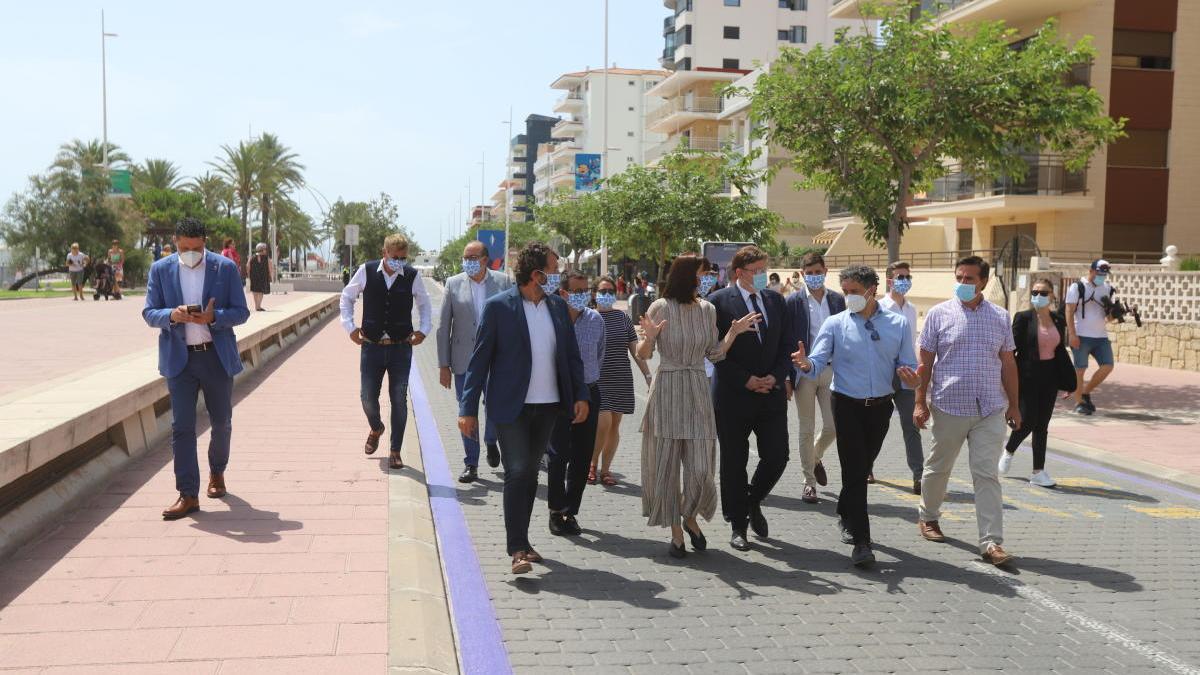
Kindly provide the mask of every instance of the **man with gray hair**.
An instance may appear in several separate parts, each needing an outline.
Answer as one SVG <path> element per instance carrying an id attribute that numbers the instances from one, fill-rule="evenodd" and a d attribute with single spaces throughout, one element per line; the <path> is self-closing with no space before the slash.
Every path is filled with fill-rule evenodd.
<path id="1" fill-rule="evenodd" d="M 905 316 L 881 309 L 876 298 L 880 278 L 873 269 L 864 265 L 850 265 L 839 274 L 847 311 L 828 317 L 818 333 L 809 357 L 801 339 L 792 355 L 793 364 L 809 379 L 817 378 L 826 367 L 833 368 L 833 412 L 842 480 L 837 510 L 841 520 L 842 542 L 854 545 L 850 561 L 860 568 L 874 563 L 867 507 L 867 477 L 886 437 L 894 407 L 893 378 L 899 378 L 905 387 L 914 388 L 920 383 L 911 329 Z"/>
<path id="2" fill-rule="evenodd" d="M 485 303 L 492 297 L 510 288 L 512 283 L 507 275 L 490 269 L 490 254 L 485 244 L 477 240 L 465 245 L 462 261 L 462 272 L 447 279 L 436 338 L 441 387 L 449 389 L 453 382 L 456 399 L 461 402 L 465 374 L 475 347 L 475 339 Z M 458 478 L 463 484 L 476 481 L 480 449 L 479 439 L 463 435 L 464 457 L 464 469 Z M 500 456 L 496 430 L 489 415 L 484 432 L 488 465 L 494 468 L 499 466 Z"/>
<path id="3" fill-rule="evenodd" d="M 270 281 L 273 276 L 271 262 L 268 255 L 268 248 L 266 243 L 260 242 L 255 246 L 255 255 L 251 257 L 247 264 L 247 270 L 252 294 L 256 311 L 265 311 L 262 305 L 263 295 L 270 295 Z"/>

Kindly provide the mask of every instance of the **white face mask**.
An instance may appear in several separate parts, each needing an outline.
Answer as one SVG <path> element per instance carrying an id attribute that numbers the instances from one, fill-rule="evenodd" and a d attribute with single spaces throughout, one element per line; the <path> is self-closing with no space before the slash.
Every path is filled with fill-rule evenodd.
<path id="1" fill-rule="evenodd" d="M 868 303 L 866 297 L 862 295 L 848 295 L 845 297 L 847 312 L 856 313 L 863 311 L 866 307 Z"/>
<path id="2" fill-rule="evenodd" d="M 178 254 L 181 262 L 181 263 L 190 268 L 194 268 L 202 262 L 203 258 L 203 253 L 198 251 L 183 251 Z"/>

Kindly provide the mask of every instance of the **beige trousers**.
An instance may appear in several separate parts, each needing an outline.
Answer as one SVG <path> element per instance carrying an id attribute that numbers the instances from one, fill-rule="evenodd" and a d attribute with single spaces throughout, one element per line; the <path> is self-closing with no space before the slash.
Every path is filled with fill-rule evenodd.
<path id="1" fill-rule="evenodd" d="M 1003 543 L 1003 498 L 998 472 L 998 463 L 1006 438 L 1005 412 L 1001 410 L 986 417 L 976 416 L 967 417 L 952 415 L 931 406 L 933 444 L 924 464 L 919 518 L 924 521 L 938 521 L 947 491 L 949 478 L 964 441 L 968 446 L 970 467 L 974 490 L 980 552 L 984 553 L 989 545 Z"/>
<path id="2" fill-rule="evenodd" d="M 814 379 L 800 377 L 793 396 L 799 423 L 799 453 L 806 486 L 816 486 L 815 468 L 836 438 L 831 399 L 832 367 L 827 367 Z M 820 435 L 815 434 L 816 415 L 818 406 L 822 423 Z"/>

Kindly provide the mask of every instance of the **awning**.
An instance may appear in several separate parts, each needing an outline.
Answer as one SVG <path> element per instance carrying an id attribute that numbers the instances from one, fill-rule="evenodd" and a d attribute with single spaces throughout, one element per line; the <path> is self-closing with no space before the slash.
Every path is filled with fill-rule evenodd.
<path id="1" fill-rule="evenodd" d="M 834 230 L 826 229 L 814 236 L 812 241 L 813 245 L 828 246 L 832 245 L 839 235 L 841 234 L 842 230 Z"/>

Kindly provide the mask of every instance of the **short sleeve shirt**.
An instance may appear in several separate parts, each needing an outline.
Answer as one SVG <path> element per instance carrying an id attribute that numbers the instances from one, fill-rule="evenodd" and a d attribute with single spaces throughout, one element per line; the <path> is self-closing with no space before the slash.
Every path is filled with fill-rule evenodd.
<path id="1" fill-rule="evenodd" d="M 1078 283 L 1071 283 L 1068 287 L 1064 300 L 1065 304 L 1076 304 L 1076 309 L 1073 319 L 1076 333 L 1079 337 L 1102 338 L 1108 337 L 1102 298 L 1112 295 L 1112 287 L 1107 283 L 1096 285 L 1082 277 L 1083 297 L 1081 301 Z"/>
<path id="2" fill-rule="evenodd" d="M 955 298 L 935 306 L 927 314 L 920 341 L 920 349 L 936 354 L 931 383 L 932 404 L 943 412 L 958 416 L 989 416 L 1007 407 L 1007 398 L 1001 382 L 1001 352 L 1014 352 L 1015 346 L 1007 311 L 984 300 L 973 311 Z"/>
<path id="3" fill-rule="evenodd" d="M 80 272 L 84 271 L 84 263 L 87 256 L 81 252 L 79 253 L 68 253 L 67 257 L 68 263 L 68 272 Z"/>

